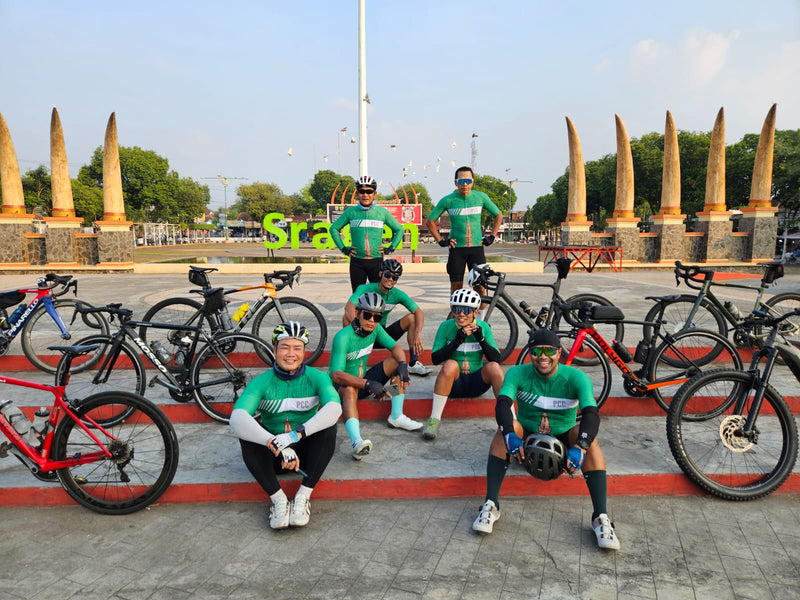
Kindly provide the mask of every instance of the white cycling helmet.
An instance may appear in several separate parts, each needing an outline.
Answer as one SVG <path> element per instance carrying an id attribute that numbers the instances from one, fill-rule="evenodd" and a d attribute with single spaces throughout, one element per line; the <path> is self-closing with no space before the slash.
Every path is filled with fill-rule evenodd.
<path id="1" fill-rule="evenodd" d="M 450 306 L 466 306 L 475 309 L 479 309 L 481 302 L 481 298 L 479 294 L 471 289 L 461 288 L 452 293 L 450 300 Z"/>
<path id="2" fill-rule="evenodd" d="M 362 175 L 364 176 L 359 177 L 356 183 L 356 189 L 363 187 L 369 187 L 373 189 L 373 190 L 377 190 L 378 185 L 376 180 L 372 176 L 366 175 Z"/>
<path id="3" fill-rule="evenodd" d="M 476 285 L 482 285 L 485 281 L 485 272 L 491 269 L 487 263 L 483 263 L 474 266 L 468 273 L 467 282 L 470 287 L 474 287 Z"/>
<path id="4" fill-rule="evenodd" d="M 307 345 L 309 342 L 309 330 L 298 322 L 294 321 L 289 321 L 280 324 L 274 328 L 272 335 L 272 344 L 274 348 L 277 344 L 277 342 L 283 339 L 298 339 Z"/>
<path id="5" fill-rule="evenodd" d="M 376 313 L 382 313 L 385 309 L 385 302 L 382 296 L 374 292 L 366 292 L 358 298 L 356 307 L 359 311 L 364 310 Z"/>

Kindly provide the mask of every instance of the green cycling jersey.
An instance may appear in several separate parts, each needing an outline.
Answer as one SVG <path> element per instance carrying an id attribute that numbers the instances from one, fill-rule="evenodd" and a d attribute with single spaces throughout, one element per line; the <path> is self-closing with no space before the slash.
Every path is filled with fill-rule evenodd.
<path id="1" fill-rule="evenodd" d="M 479 342 L 475 340 L 474 335 L 469 335 L 458 347 L 449 358 L 461 364 L 466 360 L 470 367 L 471 373 L 479 370 L 483 364 L 484 353 Z M 437 331 L 433 345 L 432 353 L 446 346 L 455 340 L 458 329 L 455 319 L 448 319 L 441 323 Z M 474 322 L 481 328 L 485 341 L 497 350 L 497 345 L 494 339 L 490 326 L 477 318 Z"/>
<path id="2" fill-rule="evenodd" d="M 358 298 L 364 293 L 373 292 L 378 294 L 384 299 L 385 305 L 383 317 L 379 324 L 385 328 L 388 321 L 389 313 L 399 304 L 405 307 L 412 314 L 419 306 L 404 292 L 394 287 L 389 290 L 385 293 L 380 291 L 380 283 L 367 283 L 359 286 L 349 300 L 352 304 L 357 305 Z"/>
<path id="3" fill-rule="evenodd" d="M 363 337 L 357 334 L 351 324 L 338 332 L 334 337 L 331 349 L 329 368 L 329 372 L 342 371 L 353 376 L 363 378 L 367 370 L 367 362 L 376 340 L 385 348 L 391 350 L 396 343 L 380 324 L 371 333 Z"/>
<path id="4" fill-rule="evenodd" d="M 341 251 L 345 246 L 341 236 L 341 230 L 349 224 L 351 244 L 356 249 L 356 258 L 364 259 L 369 258 L 378 258 L 382 256 L 381 249 L 385 224 L 394 233 L 390 245 L 394 248 L 402 243 L 403 233 L 403 228 L 387 209 L 374 203 L 365 211 L 359 204 L 347 208 L 333 224 L 330 229 L 330 235 L 337 248 Z"/>
<path id="5" fill-rule="evenodd" d="M 577 409 L 596 405 L 591 380 L 587 374 L 571 366 L 559 365 L 556 371 L 549 378 L 542 377 L 532 364 L 525 364 L 510 368 L 505 375 L 504 382 L 498 396 L 506 396 L 517 402 L 517 419 L 529 434 L 538 432 L 543 412 L 547 413 L 552 435 L 557 436 L 571 429 L 576 423 Z"/>
<path id="6" fill-rule="evenodd" d="M 481 223 L 482 209 L 486 210 L 493 216 L 499 215 L 500 210 L 485 193 L 473 190 L 468 196 L 461 196 L 457 190 L 442 198 L 427 218 L 435 222 L 446 210 L 450 219 L 450 232 L 449 237 L 456 240 L 456 247 L 473 247 L 481 245 L 483 230 Z"/>

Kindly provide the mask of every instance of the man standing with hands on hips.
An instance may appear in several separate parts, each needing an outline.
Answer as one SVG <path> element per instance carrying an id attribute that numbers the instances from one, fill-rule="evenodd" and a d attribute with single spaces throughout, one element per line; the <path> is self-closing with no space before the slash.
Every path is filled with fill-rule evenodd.
<path id="1" fill-rule="evenodd" d="M 494 242 L 504 217 L 499 209 L 485 193 L 472 190 L 474 176 L 471 167 L 463 166 L 456 169 L 455 180 L 457 190 L 442 198 L 428 217 L 425 224 L 438 244 L 449 249 L 447 269 L 451 284 L 451 293 L 463 287 L 464 270 L 486 262 L 483 246 L 489 246 Z M 450 231 L 449 238 L 442 237 L 435 222 L 446 210 L 450 218 Z M 484 209 L 495 217 L 490 234 L 483 236 L 481 222 L 482 213 Z M 476 291 L 481 295 L 485 292 L 481 286 L 476 286 Z"/>

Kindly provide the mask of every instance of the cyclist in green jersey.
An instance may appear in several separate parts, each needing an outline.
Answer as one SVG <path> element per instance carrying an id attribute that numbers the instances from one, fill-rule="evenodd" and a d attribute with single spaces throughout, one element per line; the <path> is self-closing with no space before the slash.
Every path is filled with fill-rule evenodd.
<path id="1" fill-rule="evenodd" d="M 491 387 L 496 397 L 503 382 L 503 371 L 499 363 L 500 354 L 488 324 L 476 318 L 480 302 L 480 295 L 472 289 L 458 289 L 451 296 L 450 303 L 453 319 L 445 320 L 437 330 L 432 352 L 432 363 L 443 365 L 435 381 L 431 416 L 423 433 L 424 439 L 431 440 L 436 438 L 445 405 L 449 397 L 460 398 L 471 398 L 481 396 Z M 488 362 L 483 363 L 484 356 Z"/>
<path id="2" fill-rule="evenodd" d="M 586 374 L 575 368 L 559 364 L 561 348 L 558 336 L 550 330 L 540 329 L 531 333 L 528 343 L 532 363 L 513 367 L 507 371 L 496 405 L 496 420 L 499 426 L 490 446 L 487 464 L 487 489 L 485 501 L 473 525 L 473 530 L 482 534 L 492 533 L 494 522 L 500 517 L 499 493 L 512 456 L 522 463 L 525 458 L 525 446 L 523 440 L 533 433 L 554 437 L 567 449 L 565 470 L 572 475 L 581 470 L 587 485 L 593 507 L 592 526 L 600 548 L 617 550 L 620 544 L 607 513 L 607 484 L 605 459 L 597 440 L 600 418 L 593 394 L 593 384 Z M 557 471 L 549 475 L 557 478 L 563 465 L 559 461 Z M 582 411 L 580 424 L 575 424 L 578 408 Z M 517 407 L 516 418 L 513 409 L 515 400 Z"/>
<path id="3" fill-rule="evenodd" d="M 442 198 L 427 218 L 425 225 L 439 245 L 449 249 L 447 268 L 451 284 L 451 293 L 462 288 L 465 270 L 486 262 L 484 248 L 494 242 L 504 217 L 499 209 L 485 193 L 472 190 L 474 175 L 471 167 L 463 166 L 456 169 L 455 180 L 457 190 Z M 442 237 L 435 222 L 444 212 L 448 213 L 450 220 L 450 232 L 448 238 Z M 483 209 L 495 217 L 490 234 L 483 235 L 481 221 Z M 484 293 L 483 288 L 479 287 L 475 289 L 480 294 Z"/>
<path id="4" fill-rule="evenodd" d="M 421 333 L 424 322 L 424 314 L 422 310 L 407 294 L 396 287 L 397 282 L 404 271 L 402 265 L 397 259 L 386 259 L 381 266 L 381 277 L 379 282 L 360 285 L 345 305 L 343 323 L 345 327 L 351 323 L 356 314 L 356 302 L 363 293 L 370 292 L 378 293 L 385 300 L 385 312 L 380 324 L 394 340 L 399 340 L 406 331 L 409 348 L 409 373 L 421 376 L 427 376 L 430 372 L 418 358 L 423 350 L 423 345 Z M 389 313 L 399 304 L 405 307 L 410 313 L 390 325 L 387 325 Z"/>
<path id="5" fill-rule="evenodd" d="M 344 255 L 350 257 L 350 278 L 352 291 L 368 280 L 373 283 L 378 283 L 382 257 L 391 253 L 401 244 L 403 236 L 403 228 L 387 209 L 374 203 L 378 183 L 372 176 L 362 176 L 356 181 L 357 205 L 347 208 L 331 226 L 330 233 L 333 242 Z M 350 228 L 351 246 L 345 246 L 340 233 L 347 224 Z M 392 242 L 382 245 L 385 224 L 393 233 Z"/>
<path id="6" fill-rule="evenodd" d="M 349 326 L 345 327 L 334 336 L 330 357 L 329 374 L 341 397 L 345 427 L 351 441 L 351 452 L 354 460 L 360 460 L 369 453 L 372 447 L 372 442 L 361 437 L 357 401 L 370 396 L 377 400 L 387 397 L 391 400 L 392 406 L 388 423 L 390 427 L 413 431 L 421 429 L 423 424 L 410 419 L 402 413 L 405 391 L 409 383 L 409 374 L 404 352 L 379 324 L 383 316 L 385 305 L 383 298 L 378 293 L 368 292 L 358 298 L 355 317 Z M 376 341 L 391 351 L 391 357 L 369 368 L 367 362 Z M 396 378 L 399 393 L 392 395 L 384 386 L 391 378 Z"/>
<path id="7" fill-rule="evenodd" d="M 275 365 L 249 383 L 235 404 L 230 419 L 230 426 L 239 439 L 245 465 L 272 501 L 269 517 L 270 528 L 281 529 L 305 526 L 310 520 L 310 496 L 333 456 L 336 439 L 336 424 L 342 412 L 339 397 L 328 375 L 323 372 L 303 364 L 309 333 L 306 327 L 293 321 L 277 325 L 272 334 L 272 342 L 275 353 Z M 293 500 L 289 502 L 276 477 L 277 472 L 300 472 L 303 476 L 302 483 Z"/>

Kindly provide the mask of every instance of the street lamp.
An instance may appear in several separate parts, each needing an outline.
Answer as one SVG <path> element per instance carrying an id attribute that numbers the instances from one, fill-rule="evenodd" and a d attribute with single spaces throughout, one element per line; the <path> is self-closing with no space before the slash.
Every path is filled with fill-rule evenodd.
<path id="1" fill-rule="evenodd" d="M 508 188 L 510 189 L 506 192 L 510 197 L 510 193 L 516 183 L 535 183 L 531 180 L 521 180 L 517 178 L 512 180 L 508 181 Z M 513 205 L 509 211 L 509 237 L 508 241 L 513 241 Z M 510 168 L 505 170 L 507 174 L 510 170 Z"/>
<path id="2" fill-rule="evenodd" d="M 227 213 L 228 209 L 227 200 L 227 188 L 230 182 L 234 180 L 247 180 L 247 178 L 233 177 L 225 177 L 218 175 L 215 177 L 205 177 L 201 179 L 213 179 L 219 181 L 223 185 L 224 191 L 224 204 L 225 218 L 224 233 L 225 241 L 227 242 L 229 238 L 228 221 L 228 217 Z"/>

